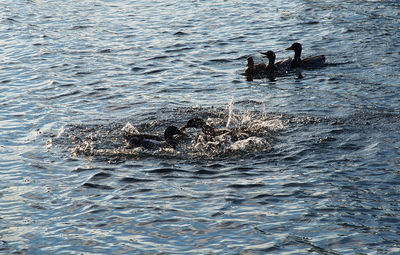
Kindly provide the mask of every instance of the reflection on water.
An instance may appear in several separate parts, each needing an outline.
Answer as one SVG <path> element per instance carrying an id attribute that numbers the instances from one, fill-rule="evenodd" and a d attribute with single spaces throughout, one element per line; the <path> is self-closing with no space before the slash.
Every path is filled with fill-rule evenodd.
<path id="1" fill-rule="evenodd" d="M 196 1 L 186 2 L 158 1 L 24 2 L 9 1 L 1 7 L 0 18 L 0 70 L 0 133 L 1 170 L 0 213 L 0 251 L 4 253 L 48 254 L 185 253 L 310 254 L 399 253 L 398 205 L 399 123 L 398 101 L 399 39 L 399 3 L 395 1 L 290 1 L 238 3 L 222 1 Z M 174 150 L 127 149 L 120 130 L 129 122 L 144 133 L 159 134 L 169 125 L 181 126 L 192 117 L 201 117 L 216 128 L 229 128 L 247 132 L 250 137 L 236 141 L 223 137 L 205 141 L 195 128 L 188 131 L 190 137 Z M 277 61 L 293 55 L 285 49 L 294 42 L 303 43 L 303 57 L 326 54 L 327 66 L 317 70 L 305 70 L 300 80 L 293 75 L 280 76 L 273 82 L 263 78 L 248 82 L 242 75 L 247 57 L 252 56 L 257 63 L 265 60 L 258 52 L 276 51 Z"/>

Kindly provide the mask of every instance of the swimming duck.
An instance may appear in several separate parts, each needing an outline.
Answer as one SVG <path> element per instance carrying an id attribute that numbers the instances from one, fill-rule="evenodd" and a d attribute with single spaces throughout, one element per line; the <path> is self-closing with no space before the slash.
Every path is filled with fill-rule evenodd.
<path id="1" fill-rule="evenodd" d="M 229 135 L 233 141 L 235 141 L 245 139 L 249 137 L 249 135 L 239 129 L 218 129 L 211 126 L 206 123 L 203 119 L 197 117 L 189 120 L 180 130 L 182 131 L 188 128 L 201 128 L 201 130 L 204 134 L 213 137 Z"/>
<path id="2" fill-rule="evenodd" d="M 175 148 L 178 142 L 175 135 L 182 136 L 188 136 L 178 128 L 174 126 L 170 126 L 166 128 L 164 134 L 164 138 L 155 135 L 143 134 L 136 134 L 128 133 L 124 132 L 123 135 L 126 140 L 127 148 L 138 147 L 142 147 L 146 149 L 154 150 L 162 148 Z"/>
<path id="3" fill-rule="evenodd" d="M 203 119 L 197 117 L 189 120 L 188 121 L 180 130 L 183 131 L 188 128 L 200 128 L 204 134 L 212 136 L 216 136 L 229 132 L 229 130 L 223 129 L 217 129 L 207 124 Z"/>
<path id="4" fill-rule="evenodd" d="M 268 78 L 272 81 L 274 80 L 276 76 L 279 76 L 287 73 L 290 69 L 290 63 L 291 59 L 282 60 L 276 63 L 275 62 L 276 56 L 274 52 L 272 51 L 269 51 L 260 53 L 265 57 L 269 59 L 269 62 L 267 67 L 266 68 L 266 74 Z"/>
<path id="5" fill-rule="evenodd" d="M 265 53 L 265 56 L 268 58 L 269 62 L 266 68 L 265 73 L 266 71 L 266 75 L 271 81 L 275 80 L 275 78 L 277 74 L 277 69 L 275 65 L 275 61 L 276 57 L 275 53 L 271 51 L 269 51 Z"/>
<path id="6" fill-rule="evenodd" d="M 290 66 L 291 69 L 301 68 L 310 69 L 322 67 L 325 63 L 326 59 L 324 55 L 308 57 L 303 59 L 301 59 L 302 45 L 299 43 L 293 43 L 290 47 L 285 50 L 293 50 L 295 53 L 294 57 L 291 61 Z"/>
<path id="7" fill-rule="evenodd" d="M 266 65 L 264 64 L 265 63 L 255 64 L 253 59 L 252 57 L 248 57 L 247 60 L 247 66 L 244 71 L 246 76 L 256 77 L 265 75 L 266 71 Z"/>
<path id="8" fill-rule="evenodd" d="M 290 70 L 290 66 L 291 58 L 279 61 L 280 62 L 275 63 L 276 56 L 274 52 L 272 51 L 268 51 L 266 52 L 260 52 L 263 56 L 261 57 L 265 57 L 269 59 L 269 63 L 266 69 L 267 69 L 267 72 L 272 72 L 272 70 L 274 71 L 275 75 L 281 75 L 286 73 Z"/>

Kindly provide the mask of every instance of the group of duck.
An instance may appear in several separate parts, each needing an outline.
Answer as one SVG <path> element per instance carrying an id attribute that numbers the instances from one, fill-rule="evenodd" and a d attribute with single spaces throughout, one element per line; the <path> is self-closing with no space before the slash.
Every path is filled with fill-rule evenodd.
<path id="1" fill-rule="evenodd" d="M 169 126 L 165 129 L 164 133 L 164 137 L 154 135 L 146 134 L 142 134 L 134 128 L 129 130 L 123 129 L 123 136 L 125 139 L 127 148 L 134 148 L 139 147 L 150 150 L 154 150 L 166 148 L 170 148 L 175 149 L 179 142 L 188 136 L 184 131 L 189 128 L 193 128 L 200 129 L 202 134 L 207 137 L 211 139 L 215 137 L 223 135 L 227 135 L 233 140 L 243 139 L 248 137 L 248 134 L 239 130 L 233 129 L 218 129 L 206 123 L 203 119 L 196 117 L 188 120 L 186 124 L 179 128 L 175 126 Z"/>
<path id="2" fill-rule="evenodd" d="M 234 129 L 218 129 L 208 124 L 203 119 L 195 117 L 189 120 L 185 125 L 180 128 L 173 126 L 168 126 L 165 130 L 163 137 L 147 134 L 142 134 L 134 128 L 130 130 L 123 130 L 123 136 L 126 142 L 127 148 L 141 147 L 145 149 L 154 150 L 165 148 L 175 148 L 182 139 L 189 136 L 184 131 L 189 128 L 193 128 L 200 129 L 202 134 L 211 139 L 223 135 L 228 136 L 233 141 L 249 138 L 248 134 L 242 131 Z M 247 66 L 245 70 L 245 75 L 250 78 L 267 78 L 273 81 L 277 76 L 281 76 L 289 73 L 295 71 L 299 78 L 302 78 L 301 70 L 306 69 L 312 69 L 322 67 L 325 63 L 325 55 L 308 57 L 301 60 L 302 45 L 299 43 L 293 43 L 287 50 L 293 50 L 295 53 L 294 58 L 289 58 L 275 63 L 276 56 L 273 51 L 261 52 L 262 56 L 269 59 L 268 65 L 263 63 L 255 64 L 252 57 L 248 57 L 247 62 Z"/>
<path id="3" fill-rule="evenodd" d="M 301 43 L 294 43 L 288 48 L 285 50 L 293 50 L 295 54 L 293 58 L 285 59 L 275 63 L 276 55 L 273 51 L 261 52 L 262 57 L 268 58 L 269 61 L 268 66 L 264 63 L 255 64 L 252 57 L 247 57 L 247 66 L 244 73 L 251 81 L 254 78 L 267 78 L 274 82 L 276 77 L 284 75 L 294 71 L 297 74 L 298 78 L 303 78 L 301 71 L 304 69 L 311 69 L 323 67 L 326 59 L 324 55 L 314 56 L 309 57 L 301 59 L 302 47 Z"/>

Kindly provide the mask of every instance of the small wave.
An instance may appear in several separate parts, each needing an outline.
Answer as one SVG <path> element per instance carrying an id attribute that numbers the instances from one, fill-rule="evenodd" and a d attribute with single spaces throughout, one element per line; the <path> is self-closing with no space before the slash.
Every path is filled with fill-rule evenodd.
<path id="1" fill-rule="evenodd" d="M 241 189 L 258 188 L 263 187 L 266 185 L 261 183 L 260 183 L 257 183 L 253 184 L 232 184 L 228 186 L 229 188 L 240 189 Z"/>
<path id="2" fill-rule="evenodd" d="M 141 179 L 130 177 L 123 177 L 125 178 L 121 178 L 120 181 L 126 183 L 132 183 L 147 182 L 151 182 L 154 180 L 148 179 Z"/>
<path id="3" fill-rule="evenodd" d="M 282 185 L 282 187 L 287 188 L 305 187 L 312 187 L 313 185 L 312 183 L 298 182 L 289 182 L 291 183 L 286 183 Z"/>
<path id="4" fill-rule="evenodd" d="M 90 183 L 86 182 L 88 183 L 84 183 L 82 186 L 82 187 L 89 188 L 97 189 L 108 190 L 113 190 L 114 188 L 110 186 L 106 185 L 103 185 Z"/>
<path id="5" fill-rule="evenodd" d="M 299 25 L 315 25 L 321 23 L 318 21 L 309 21 L 305 22 L 299 23 Z"/>
<path id="6" fill-rule="evenodd" d="M 230 59 L 212 59 L 208 61 L 211 61 L 209 62 L 218 63 L 229 63 L 233 61 Z"/>
<path id="7" fill-rule="evenodd" d="M 179 32 L 176 32 L 172 35 L 179 36 L 184 36 L 189 34 L 181 31 L 177 31 Z"/>
<path id="8" fill-rule="evenodd" d="M 93 73 L 90 71 L 79 71 L 75 73 L 75 77 L 76 76 L 80 77 L 85 76 Z"/>
<path id="9" fill-rule="evenodd" d="M 195 172 L 195 174 L 200 175 L 214 175 L 218 173 L 219 172 L 213 171 L 202 169 L 203 170 L 199 170 Z"/>
<path id="10" fill-rule="evenodd" d="M 74 91 L 66 93 L 64 93 L 48 98 L 50 100 L 59 99 L 65 97 L 76 95 L 81 93 L 81 91 L 77 90 Z"/>
<path id="11" fill-rule="evenodd" d="M 192 50 L 195 48 L 191 47 L 181 47 L 183 48 L 171 49 L 165 50 L 166 53 L 171 53 L 185 51 Z"/>
<path id="12" fill-rule="evenodd" d="M 98 173 L 92 176 L 89 180 L 92 181 L 96 181 L 104 179 L 112 176 L 111 174 L 103 172 L 99 172 L 101 173 Z"/>
<path id="13" fill-rule="evenodd" d="M 21 22 L 16 19 L 18 17 L 14 16 L 16 17 L 11 17 L 3 18 L 2 20 L 2 24 L 5 20 L 5 22 L 10 23 L 17 23 Z"/>
<path id="14" fill-rule="evenodd" d="M 140 72 L 146 69 L 142 67 L 133 67 L 132 66 L 131 71 L 136 72 Z"/>
<path id="15" fill-rule="evenodd" d="M 151 74 L 155 74 L 167 71 L 169 69 L 163 68 L 161 69 L 157 69 L 146 72 L 144 74 L 148 75 Z"/>
<path id="16" fill-rule="evenodd" d="M 100 53 L 104 53 L 102 54 L 106 53 L 110 53 L 113 51 L 110 49 L 103 49 L 98 52 Z"/>
<path id="17" fill-rule="evenodd" d="M 147 172 L 152 173 L 164 174 L 168 174 L 176 172 L 187 172 L 185 171 L 180 169 L 172 168 L 157 168 L 159 169 L 155 169 L 147 171 Z"/>
<path id="18" fill-rule="evenodd" d="M 92 27 L 93 26 L 85 25 L 76 25 L 72 27 L 71 30 L 77 30 L 84 29 Z"/>
<path id="19" fill-rule="evenodd" d="M 218 58 L 220 59 L 211 59 L 205 62 L 204 61 L 204 65 L 209 66 L 213 66 L 217 64 L 224 64 L 231 63 L 232 61 L 232 59 Z"/>
<path id="20" fill-rule="evenodd" d="M 169 58 L 169 56 L 163 55 L 159 56 L 156 56 L 148 59 L 149 61 L 156 60 L 164 59 Z"/>

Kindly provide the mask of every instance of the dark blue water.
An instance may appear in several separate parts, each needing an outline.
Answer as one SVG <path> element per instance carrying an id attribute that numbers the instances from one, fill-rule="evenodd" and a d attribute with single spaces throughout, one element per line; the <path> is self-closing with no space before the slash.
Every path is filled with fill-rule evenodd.
<path id="1" fill-rule="evenodd" d="M 0 252 L 6 254 L 371 254 L 400 254 L 400 181 L 399 177 L 400 151 L 399 71 L 400 67 L 400 4 L 396 1 L 253 1 L 248 4 L 232 1 L 5 1 L 0 8 L 0 156 Z M 196 130 L 189 131 L 191 139 L 174 150 L 126 149 L 121 130 L 128 122 L 143 132 L 161 134 L 168 125 L 180 126 L 196 115 L 219 127 L 239 128 L 251 132 L 251 139 L 237 143 L 209 144 L 195 142 Z M 304 71 L 302 80 L 292 74 L 277 78 L 275 83 L 263 78 L 248 82 L 242 75 L 248 55 L 261 62 L 260 51 L 275 50 L 278 61 L 293 55 L 284 50 L 294 42 L 302 43 L 304 56 L 325 54 L 328 64 L 322 69 Z"/>

